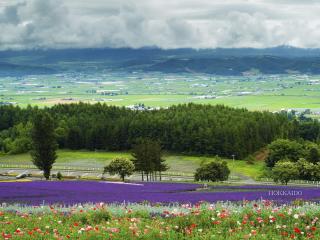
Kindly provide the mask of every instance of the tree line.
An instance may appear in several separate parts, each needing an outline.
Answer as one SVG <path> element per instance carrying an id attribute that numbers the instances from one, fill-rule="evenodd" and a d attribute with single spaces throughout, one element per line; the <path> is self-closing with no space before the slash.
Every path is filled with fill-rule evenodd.
<path id="1" fill-rule="evenodd" d="M 320 127 L 319 122 L 308 119 L 303 121 L 289 119 L 287 115 L 282 113 L 259 112 L 233 108 L 221 105 L 208 105 L 188 104 L 173 106 L 167 109 L 148 111 L 135 111 L 120 107 L 109 106 L 99 103 L 94 105 L 82 103 L 64 105 L 60 104 L 49 108 L 40 109 L 36 107 L 21 108 L 17 106 L 0 106 L 0 150 L 7 153 L 17 153 L 26 152 L 31 149 L 30 138 L 33 116 L 40 112 L 48 113 L 53 120 L 56 137 L 59 148 L 98 150 L 128 150 L 133 148 L 139 139 L 146 138 L 158 141 L 164 150 L 182 153 L 216 155 L 229 158 L 233 155 L 240 159 L 258 150 L 278 138 L 293 139 L 303 138 L 312 141 L 318 141 L 320 134 Z"/>

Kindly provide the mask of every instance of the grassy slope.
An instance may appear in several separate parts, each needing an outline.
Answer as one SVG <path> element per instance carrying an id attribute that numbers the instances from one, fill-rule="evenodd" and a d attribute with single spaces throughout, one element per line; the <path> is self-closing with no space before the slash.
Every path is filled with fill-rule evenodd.
<path id="1" fill-rule="evenodd" d="M 102 167 L 110 162 L 110 160 L 116 157 L 124 157 L 129 158 L 132 156 L 126 152 L 95 152 L 81 151 L 59 150 L 58 153 L 58 158 L 55 165 L 66 166 L 89 167 Z M 200 166 L 201 162 L 206 161 L 210 161 L 213 157 L 199 157 L 195 156 L 175 155 L 170 154 L 165 157 L 170 168 L 169 172 L 192 173 Z M 260 175 L 262 171 L 263 167 L 263 161 L 258 161 L 253 165 L 248 165 L 245 161 L 241 160 L 236 160 L 234 165 L 232 160 L 226 159 L 227 162 L 232 173 L 239 174 L 251 177 L 256 177 Z M 0 164 L 32 164 L 31 159 L 29 154 L 21 154 L 17 155 L 0 156 Z"/>

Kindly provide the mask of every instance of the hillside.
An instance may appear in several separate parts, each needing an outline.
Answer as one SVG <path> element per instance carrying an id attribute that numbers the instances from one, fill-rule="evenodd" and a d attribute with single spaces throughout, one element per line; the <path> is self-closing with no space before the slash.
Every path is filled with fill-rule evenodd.
<path id="1" fill-rule="evenodd" d="M 138 71 L 154 71 L 166 73 L 174 73 L 191 72 L 206 73 L 218 75 L 240 75 L 253 69 L 264 74 L 284 74 L 289 72 L 293 72 L 311 74 L 320 74 L 320 49 L 303 49 L 287 47 L 276 47 L 278 48 L 258 49 L 249 48 L 229 49 L 204 49 L 200 50 L 188 49 L 180 49 L 164 50 L 156 48 L 146 48 L 136 49 L 124 48 L 114 49 L 110 48 L 100 49 L 72 49 L 50 50 L 8 51 L 0 52 L 0 75 L 21 75 L 36 74 L 77 71 L 90 72 L 119 71 L 125 72 Z"/>

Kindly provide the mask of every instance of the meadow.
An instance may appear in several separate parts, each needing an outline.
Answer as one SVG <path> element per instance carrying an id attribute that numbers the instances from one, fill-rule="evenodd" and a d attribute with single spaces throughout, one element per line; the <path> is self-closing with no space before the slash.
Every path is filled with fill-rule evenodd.
<path id="1" fill-rule="evenodd" d="M 96 174 L 100 174 L 103 170 L 103 167 L 109 163 L 113 158 L 120 157 L 131 158 L 131 154 L 128 152 L 105 152 L 83 151 L 62 150 L 58 150 L 58 157 L 54 165 L 54 169 L 58 169 L 62 167 L 76 167 L 77 169 L 96 168 L 102 170 Z M 184 174 L 192 176 L 197 168 L 203 163 L 207 161 L 213 160 L 214 156 L 193 156 L 174 154 L 170 154 L 166 153 L 164 157 L 169 167 L 168 172 Z M 253 178 L 257 178 L 263 173 L 264 165 L 264 161 L 257 161 L 250 165 L 243 160 L 235 160 L 235 162 L 231 159 L 224 159 L 226 160 L 231 171 L 231 175 L 239 175 Z M 19 154 L 15 155 L 8 155 L 0 156 L 0 165 L 6 165 L 15 167 L 21 165 L 28 166 L 31 168 L 35 167 L 32 164 L 30 154 Z"/>

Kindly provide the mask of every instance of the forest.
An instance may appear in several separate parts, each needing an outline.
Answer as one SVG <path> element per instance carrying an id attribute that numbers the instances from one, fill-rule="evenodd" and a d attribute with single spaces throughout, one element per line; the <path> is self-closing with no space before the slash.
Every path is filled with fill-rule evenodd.
<path id="1" fill-rule="evenodd" d="M 241 159 L 261 149 L 276 139 L 306 140 L 315 142 L 319 140 L 320 134 L 320 125 L 318 121 L 307 118 L 298 118 L 289 116 L 285 113 L 276 113 L 256 111 L 251 111 L 219 105 L 205 105 L 191 104 L 178 105 L 165 109 L 146 111 L 135 111 L 122 107 L 108 106 L 104 104 L 92 104 L 80 103 L 76 104 L 61 104 L 48 108 L 10 106 L 0 106 L 0 152 L 12 154 L 27 152 L 30 150 L 30 134 L 33 118 L 39 110 L 49 113 L 54 120 L 57 139 L 60 148 L 72 149 L 105 150 L 130 150 L 140 138 L 152 139 L 160 142 L 162 147 L 166 151 L 191 154 L 216 155 L 229 158 L 234 154 L 236 159 Z"/>

